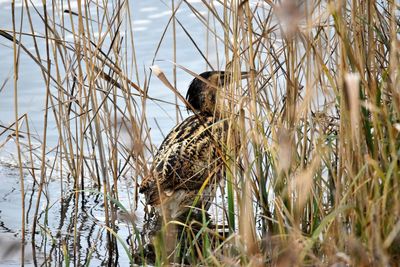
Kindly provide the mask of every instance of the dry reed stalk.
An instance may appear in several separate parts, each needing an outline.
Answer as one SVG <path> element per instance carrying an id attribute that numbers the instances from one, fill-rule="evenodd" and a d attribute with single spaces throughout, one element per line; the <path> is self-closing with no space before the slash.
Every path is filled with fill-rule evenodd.
<path id="1" fill-rule="evenodd" d="M 354 73 L 352 74 L 346 74 L 344 78 L 345 80 L 346 99 L 349 106 L 350 120 L 352 138 L 354 142 L 355 147 L 360 147 L 360 137 L 359 133 L 360 129 L 360 111 L 359 88 L 359 83 L 360 79 L 358 74 Z"/>
<path id="2" fill-rule="evenodd" d="M 251 182 L 251 177 L 249 171 L 245 171 L 241 188 L 241 192 L 239 208 L 239 234 L 242 240 L 245 254 L 252 258 L 258 254 L 259 254 L 258 241 L 257 243 L 255 224 L 254 220 L 253 199 L 252 189 Z M 243 166 L 245 170 L 250 170 L 250 160 L 247 154 L 248 149 L 246 141 L 241 143 L 241 150 L 240 152 L 243 156 L 244 166 Z M 244 112 L 242 111 L 240 115 L 240 121 L 239 128 L 243 130 L 240 132 L 241 140 L 246 140 L 246 133 L 245 128 Z"/>
<path id="3" fill-rule="evenodd" d="M 16 2 L 12 1 L 11 6 L 12 17 L 13 37 L 13 63 L 14 73 L 13 77 L 14 85 L 14 104 L 15 126 L 15 139 L 17 150 L 18 163 L 20 180 L 21 200 L 21 254 L 21 267 L 25 264 L 25 205 L 25 188 L 24 177 L 22 169 L 22 161 L 21 150 L 19 138 L 19 128 L 18 117 L 19 119 L 18 110 L 18 80 L 19 58 L 19 48 L 17 51 L 17 36 L 15 16 L 15 3 Z M 21 22 L 21 28 L 22 26 L 22 20 Z"/>

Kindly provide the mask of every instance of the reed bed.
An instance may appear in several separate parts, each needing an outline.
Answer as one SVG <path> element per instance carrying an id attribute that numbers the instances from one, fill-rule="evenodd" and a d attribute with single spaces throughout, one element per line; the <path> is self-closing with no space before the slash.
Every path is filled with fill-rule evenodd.
<path id="1" fill-rule="evenodd" d="M 211 210 L 213 221 L 227 228 L 223 233 L 210 227 L 206 217 L 197 225 L 182 225 L 187 238 L 178 239 L 177 245 L 186 256 L 180 263 L 225 266 L 399 266 L 400 258 L 400 148 L 399 3 L 395 1 L 283 1 L 204 1 L 198 2 L 173 0 L 164 4 L 171 13 L 158 47 L 166 40 L 172 40 L 171 76 L 158 69 L 156 75 L 136 61 L 136 46 L 132 11 L 128 1 L 77 1 L 48 1 L 36 9 L 26 0 L 22 4 L 23 18 L 13 16 L 13 30 L 1 29 L 0 36 L 12 42 L 14 51 L 15 123 L 6 127 L 15 133 L 7 137 L 7 141 L 14 139 L 18 150 L 22 197 L 22 239 L 27 238 L 41 254 L 51 242 L 50 252 L 44 254 L 44 261 L 80 265 L 83 261 L 87 266 L 96 256 L 96 241 L 104 237 L 106 256 L 103 263 L 115 264 L 123 253 L 131 263 L 148 264 L 143 248 L 144 244 L 135 214 L 143 201 L 138 191 L 138 184 L 147 173 L 158 144 L 152 142 L 148 103 L 175 108 L 175 121 L 182 120 L 184 103 L 177 87 L 177 69 L 190 73 L 191 66 L 180 65 L 177 33 L 184 33 L 196 49 L 205 69 L 224 69 L 232 72 L 232 82 L 222 90 L 226 98 L 224 120 L 228 121 L 227 142 L 222 145 L 226 179 L 221 183 L 216 204 Z M 41 71 L 45 85 L 44 125 L 39 148 L 32 146 L 27 115 L 18 113 L 18 68 L 19 53 L 27 54 Z M 80 251 L 80 236 L 85 223 L 84 214 L 90 196 L 101 202 L 103 220 L 93 246 L 86 251 Z M 63 226 L 52 228 L 48 223 L 51 205 L 48 194 L 54 184 L 59 185 L 58 197 L 62 207 L 60 214 L 70 207 L 67 218 L 68 232 L 62 232 Z M 195 42 L 198 36 L 179 20 L 181 8 L 204 25 L 205 48 Z M 158 79 L 169 86 L 171 95 L 177 96 L 172 103 L 151 96 L 151 82 Z M 165 247 L 169 240 L 167 233 L 155 245 L 155 266 L 169 262 Z M 59 142 L 52 148 L 46 144 L 49 117 L 55 121 Z M 44 35 L 36 34 L 30 16 L 42 16 Z M 121 212 L 128 223 L 129 236 L 126 240 L 119 235 Z M 131 191 L 129 206 L 122 205 L 119 192 L 127 186 Z M 23 182 L 29 175 L 36 184 L 26 193 Z M 27 209 L 24 198 L 27 193 L 33 195 L 34 204 Z M 27 49 L 22 41 L 27 38 L 33 39 L 34 49 Z M 247 81 L 241 81 L 239 75 L 242 70 L 250 74 Z M 27 135 L 29 142 L 20 143 L 20 134 Z M 157 49 L 153 52 L 155 65 L 159 57 Z M 53 251 L 59 251 L 60 259 L 54 259 Z M 30 30 L 20 31 L 23 23 Z M 130 137 L 123 140 L 122 133 Z M 60 179 L 50 179 L 56 174 Z M 169 129 L 160 129 L 167 134 Z"/>

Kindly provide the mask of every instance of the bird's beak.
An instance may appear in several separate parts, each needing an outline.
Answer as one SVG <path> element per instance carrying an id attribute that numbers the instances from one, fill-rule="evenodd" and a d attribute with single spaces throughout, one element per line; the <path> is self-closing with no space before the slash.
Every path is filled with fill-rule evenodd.
<path id="1" fill-rule="evenodd" d="M 222 72 L 220 76 L 220 80 L 221 84 L 225 84 L 224 83 L 228 84 L 232 82 L 234 77 L 232 72 Z M 254 78 L 255 77 L 257 73 L 255 70 L 251 70 L 251 71 L 240 72 L 240 77 L 238 74 L 238 79 L 239 77 L 241 81 L 242 80 L 247 79 L 251 77 L 252 74 Z"/>
<path id="2" fill-rule="evenodd" d="M 256 76 L 257 72 L 254 70 L 249 70 L 251 71 L 241 72 L 241 77 L 242 81 L 244 79 L 250 78 L 252 74 L 255 76 Z"/>

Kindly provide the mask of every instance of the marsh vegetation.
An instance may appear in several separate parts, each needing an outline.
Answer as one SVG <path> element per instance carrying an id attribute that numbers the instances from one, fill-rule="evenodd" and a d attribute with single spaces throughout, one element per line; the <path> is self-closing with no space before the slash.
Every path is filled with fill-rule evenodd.
<path id="1" fill-rule="evenodd" d="M 20 217 L 18 237 L 22 242 L 21 259 L 24 263 L 24 248 L 34 255 L 28 263 L 36 265 L 90 265 L 165 264 L 174 260 L 195 265 L 258 266 L 330 266 L 338 263 L 347 266 L 398 266 L 400 259 L 400 81 L 399 1 L 375 1 L 283 1 L 165 1 L 159 14 L 167 16 L 160 35 L 157 43 L 150 46 L 139 43 L 137 36 L 152 32 L 134 32 L 136 11 L 128 1 L 45 1 L 41 4 L 23 0 L 9 3 L 9 28 L 0 27 L 0 42 L 12 57 L 12 71 L 0 83 L 0 94 L 13 91 L 8 108 L 14 117 L 0 123 L 0 150 L 11 144 L 15 161 L 6 168 L 19 177 L 20 206 L 12 212 Z M 184 99 L 189 79 L 205 70 L 226 70 L 232 73 L 231 82 L 221 89 L 225 100 L 223 119 L 229 125 L 220 156 L 224 164 L 225 174 L 211 209 L 195 223 L 170 221 L 162 227 L 160 238 L 154 243 L 154 259 L 148 259 L 145 249 L 147 240 L 142 236 L 146 208 L 138 186 L 147 173 L 164 134 L 187 116 Z M 43 98 L 39 123 L 33 126 L 29 112 L 21 112 L 21 61 L 22 56 L 29 59 L 31 68 L 37 69 L 43 84 L 40 94 Z M 172 238 L 166 231 L 169 225 L 179 225 L 181 235 Z M 138 50 L 151 56 L 150 65 L 137 60 Z M 187 17 L 199 24 L 201 31 L 183 23 Z M 183 63 L 182 57 L 196 57 L 192 65 Z M 170 97 L 154 96 L 154 86 Z M 160 48 L 167 46 L 169 55 L 159 55 Z M 240 72 L 249 72 L 247 80 L 241 80 Z M 38 32 L 32 17 L 43 26 Z M 148 67 L 160 64 L 155 73 Z M 171 121 L 166 128 L 163 120 Z"/>

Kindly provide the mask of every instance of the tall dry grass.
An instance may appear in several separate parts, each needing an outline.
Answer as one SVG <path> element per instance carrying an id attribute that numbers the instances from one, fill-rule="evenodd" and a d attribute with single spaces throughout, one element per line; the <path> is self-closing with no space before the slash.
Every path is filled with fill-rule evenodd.
<path id="1" fill-rule="evenodd" d="M 213 208 L 214 220 L 228 227 L 229 235 L 210 228 L 206 219 L 195 233 L 191 225 L 183 226 L 188 236 L 183 252 L 191 264 L 264 266 L 321 265 L 344 264 L 354 266 L 397 266 L 400 259 L 400 221 L 399 158 L 400 154 L 399 31 L 399 4 L 395 1 L 311 1 L 203 1 L 202 6 L 208 11 L 204 16 L 191 1 L 173 1 L 167 4 L 173 11 L 168 27 L 173 27 L 173 77 L 166 77 L 172 90 L 176 95 L 176 121 L 180 120 L 180 99 L 176 86 L 177 31 L 183 30 L 193 41 L 190 25 L 182 25 L 175 11 L 185 8 L 194 14 L 207 32 L 207 44 L 217 44 L 217 62 L 225 62 L 225 68 L 233 73 L 233 82 L 223 90 L 227 100 L 225 117 L 230 125 L 223 153 L 227 179 L 221 187 L 222 200 Z M 11 33 L 1 29 L 1 35 L 14 43 L 15 63 L 14 77 L 18 76 L 18 52 L 27 53 L 41 70 L 46 83 L 45 130 L 48 115 L 56 120 L 59 140 L 52 163 L 47 162 L 46 131 L 43 135 L 41 151 L 31 149 L 42 162 L 39 170 L 20 161 L 20 168 L 28 168 L 37 182 L 35 212 L 29 233 L 36 233 L 39 222 L 41 230 L 48 231 L 46 221 L 38 217 L 39 207 L 47 202 L 45 192 L 51 182 L 49 173 L 56 172 L 72 182 L 75 210 L 73 235 L 64 247 L 65 260 L 77 262 L 72 256 L 79 255 L 79 206 L 88 187 L 97 189 L 103 199 L 108 248 L 111 256 L 119 239 L 116 223 L 121 176 L 132 177 L 134 186 L 148 173 L 148 165 L 155 152 L 147 119 L 147 102 L 159 101 L 161 105 L 171 105 L 148 94 L 151 71 L 143 80 L 140 65 L 135 59 L 136 45 L 131 23 L 132 12 L 127 1 L 110 2 L 111 8 L 100 8 L 104 2 L 81 3 L 76 10 L 71 10 L 70 1 L 51 1 L 40 10 L 46 30 L 45 36 L 39 37 L 31 26 L 31 32 L 20 33 L 16 22 Z M 134 252 L 143 258 L 142 245 L 134 217 L 130 216 L 133 234 L 129 244 L 124 246 L 129 259 Z M 18 42 L 22 34 L 30 35 L 36 46 L 46 45 L 44 56 L 37 47 L 33 53 Z M 128 129 L 131 145 L 127 147 L 119 141 L 122 129 Z M 164 264 L 168 255 L 163 255 L 161 239 L 157 252 L 156 264 Z M 196 46 L 207 65 L 211 67 L 207 48 Z M 141 198 L 136 187 L 130 210 L 135 210 Z M 239 71 L 248 71 L 250 75 L 246 83 L 240 80 Z M 20 128 L 18 123 L 10 126 L 15 132 L 17 147 Z M 25 0 L 24 9 L 29 18 L 33 10 Z M 60 199 L 71 189 L 61 186 Z M 73 41 L 64 40 L 67 33 L 73 34 Z M 22 115 L 15 109 L 16 121 Z M 91 4 L 98 7 L 94 13 Z M 18 89 L 16 77 L 13 85 Z"/>

